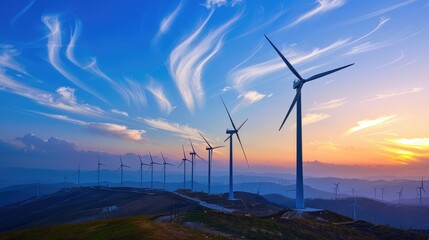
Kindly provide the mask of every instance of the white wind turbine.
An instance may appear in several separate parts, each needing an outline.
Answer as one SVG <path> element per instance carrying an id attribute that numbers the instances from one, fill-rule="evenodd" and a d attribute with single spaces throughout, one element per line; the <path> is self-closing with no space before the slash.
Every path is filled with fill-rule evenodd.
<path id="1" fill-rule="evenodd" d="M 98 157 L 97 172 L 97 184 L 98 182 L 97 186 L 100 186 L 100 167 L 102 166 L 106 166 L 106 165 L 100 162 L 99 158 Z"/>
<path id="2" fill-rule="evenodd" d="M 140 163 L 140 188 L 143 188 L 143 166 L 149 166 L 149 167 L 152 165 L 144 163 L 143 162 L 141 159 L 140 155 L 138 153 L 138 156 Z"/>
<path id="3" fill-rule="evenodd" d="M 154 162 L 150 151 L 149 152 L 150 160 L 151 160 L 150 164 L 151 172 L 151 187 L 153 190 L 153 166 L 154 164 L 158 165 L 162 165 L 160 163 Z"/>
<path id="4" fill-rule="evenodd" d="M 162 157 L 163 161 L 162 166 L 163 164 L 163 169 L 162 169 L 164 181 L 163 189 L 165 190 L 166 188 L 166 166 L 169 165 L 174 166 L 173 164 L 166 162 L 166 161 L 161 151 L 160 153 Z"/>
<path id="5" fill-rule="evenodd" d="M 234 123 L 228 110 L 222 98 L 221 99 L 227 113 L 233 128 L 233 130 L 226 129 L 226 134 L 230 134 L 224 142 L 226 142 L 229 138 L 230 142 L 230 147 L 229 176 L 229 195 L 228 199 L 230 200 L 234 200 L 233 183 L 233 144 L 232 139 L 233 141 L 233 135 L 235 134 L 239 142 L 245 158 L 246 160 L 247 166 L 249 166 L 248 163 L 247 157 L 244 150 L 241 140 L 238 133 L 242 126 L 246 123 L 248 119 L 247 119 L 237 128 L 236 128 Z"/>
<path id="6" fill-rule="evenodd" d="M 196 152 L 192 143 L 191 139 L 189 138 L 190 143 L 192 150 L 192 152 L 190 152 L 191 158 L 191 191 L 195 190 L 194 189 L 194 165 L 196 165 L 196 160 L 194 163 L 195 157 L 196 156 L 202 160 L 204 159 L 200 157 Z"/>
<path id="7" fill-rule="evenodd" d="M 302 146 L 302 127 L 301 104 L 301 90 L 304 84 L 306 83 L 333 73 L 353 65 L 354 64 L 350 64 L 345 66 L 321 73 L 315 75 L 311 77 L 306 79 L 302 78 L 296 70 L 270 40 L 266 35 L 265 37 L 291 71 L 298 79 L 293 82 L 293 88 L 296 89 L 296 94 L 288 111 L 278 131 L 280 131 L 292 110 L 296 103 L 297 116 L 296 114 L 297 122 L 296 126 L 297 133 L 296 156 L 297 165 L 296 170 L 296 208 L 301 209 L 305 208 L 304 202 L 303 171 Z"/>
<path id="8" fill-rule="evenodd" d="M 121 165 L 120 163 L 121 177 L 121 187 L 123 187 L 123 167 L 130 168 L 129 166 L 123 164 L 121 156 L 120 157 L 120 161 Z"/>
<path id="9" fill-rule="evenodd" d="M 225 147 L 223 146 L 218 146 L 212 147 L 205 137 L 198 131 L 197 131 L 201 136 L 207 144 L 206 150 L 208 151 L 208 194 L 212 193 L 211 192 L 211 163 L 213 155 L 213 150 L 218 148 Z"/>
<path id="10" fill-rule="evenodd" d="M 180 168 L 183 164 L 184 168 L 184 179 L 183 188 L 185 191 L 186 187 L 186 161 L 190 162 L 186 157 L 186 156 L 183 144 L 182 143 L 183 154 L 183 158 L 181 159 L 182 161 L 180 165 L 177 167 Z"/>

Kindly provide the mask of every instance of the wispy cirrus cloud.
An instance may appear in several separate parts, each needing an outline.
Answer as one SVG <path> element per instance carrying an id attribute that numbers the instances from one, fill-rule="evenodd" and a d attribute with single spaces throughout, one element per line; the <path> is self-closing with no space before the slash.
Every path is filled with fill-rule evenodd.
<path id="1" fill-rule="evenodd" d="M 370 42 L 366 42 L 361 44 L 360 44 L 351 48 L 346 54 L 347 55 L 353 55 L 362 53 L 375 50 L 388 46 L 390 44 L 383 42 L 374 43 Z"/>
<path id="2" fill-rule="evenodd" d="M 13 29 L 13 25 L 14 26 L 16 21 L 30 9 L 33 5 L 36 0 L 33 0 L 30 2 L 14 16 L 10 22 L 10 25 Z"/>
<path id="3" fill-rule="evenodd" d="M 278 71 L 281 71 L 287 68 L 283 61 L 276 55 L 273 59 L 267 61 L 244 67 L 238 68 L 228 73 L 228 78 L 232 83 L 233 87 L 239 90 L 247 86 L 252 82 L 266 75 L 271 74 Z M 349 39 L 341 39 L 323 48 L 314 48 L 311 52 L 307 53 L 299 53 L 285 54 L 288 59 L 291 63 L 295 65 L 313 60 L 325 55 L 337 49 L 342 47 L 349 42 Z M 273 56 L 275 53 L 273 50 Z"/>
<path id="4" fill-rule="evenodd" d="M 409 0 L 407 1 L 403 1 L 399 3 L 392 5 L 386 7 L 375 11 L 361 16 L 354 19 L 348 22 L 349 23 L 353 23 L 358 22 L 372 18 L 386 13 L 405 6 L 410 4 L 414 2 L 416 2 L 416 0 Z"/>
<path id="5" fill-rule="evenodd" d="M 3 88 L 2 91 L 6 91 L 32 100 L 36 102 L 41 105 L 49 107 L 63 110 L 84 115 L 98 117 L 102 117 L 106 114 L 101 108 L 89 104 L 83 103 L 78 102 L 75 93 L 75 89 L 68 87 L 59 87 L 55 93 L 50 92 L 38 89 L 34 87 L 29 86 L 8 76 L 0 68 L 0 84 Z"/>
<path id="6" fill-rule="evenodd" d="M 174 9 L 174 11 L 167 16 L 161 21 L 158 32 L 155 35 L 152 41 L 155 43 L 158 42 L 159 38 L 168 31 L 170 27 L 173 23 L 175 19 L 181 10 L 183 6 L 183 1 L 181 1 L 178 6 Z"/>
<path id="7" fill-rule="evenodd" d="M 66 52 L 66 56 L 71 62 L 80 67 L 83 68 L 84 66 L 76 59 L 74 54 L 75 50 L 74 51 L 76 44 L 77 40 L 79 37 L 81 32 L 82 24 L 80 20 L 76 20 L 75 22 L 75 26 L 74 30 L 71 34 L 69 44 L 67 45 Z"/>
<path id="8" fill-rule="evenodd" d="M 9 69 L 22 73 L 27 74 L 23 67 L 18 64 L 15 60 L 14 58 L 20 54 L 18 50 L 13 47 L 15 46 L 6 44 L 2 44 L 1 46 L 0 44 L 0 69 L 2 68 Z"/>
<path id="9" fill-rule="evenodd" d="M 39 112 L 34 112 L 41 115 L 52 118 L 60 120 L 74 124 L 83 126 L 92 132 L 105 136 L 122 139 L 132 141 L 139 141 L 143 140 L 142 135 L 147 131 L 143 130 L 129 129 L 127 126 L 111 123 L 87 122 L 71 118 L 65 115 L 51 114 Z"/>
<path id="10" fill-rule="evenodd" d="M 386 63 L 381 65 L 378 67 L 376 68 L 378 69 L 391 65 L 397 62 L 398 62 L 404 58 L 404 54 L 402 50 L 400 56 Z"/>
<path id="11" fill-rule="evenodd" d="M 429 138 L 396 138 L 394 139 L 385 139 L 382 141 L 375 143 L 379 146 L 380 150 L 384 151 L 386 156 L 406 165 L 411 162 L 415 162 L 425 158 L 429 157 Z"/>
<path id="12" fill-rule="evenodd" d="M 187 38 L 173 49 L 169 57 L 169 72 L 174 81 L 185 104 L 190 111 L 193 112 L 196 103 L 200 105 L 204 98 L 204 90 L 202 86 L 202 75 L 208 62 L 213 58 L 215 54 L 219 52 L 223 44 L 223 38 L 226 33 L 235 22 L 239 20 L 241 14 L 234 17 L 216 29 L 209 33 L 200 40 L 198 39 L 213 13 L 213 9 L 209 15 L 201 25 Z"/>
<path id="13" fill-rule="evenodd" d="M 328 101 L 314 104 L 314 106 L 310 109 L 313 110 L 323 110 L 337 108 L 343 106 L 346 102 L 346 98 L 336 98 L 338 99 L 333 99 Z"/>
<path id="14" fill-rule="evenodd" d="M 63 64 L 60 59 L 60 52 L 62 45 L 62 40 L 61 36 L 62 34 L 61 29 L 61 25 L 58 16 L 54 15 L 46 15 L 42 17 L 42 20 L 46 26 L 49 30 L 47 47 L 48 51 L 48 58 L 51 65 L 60 73 L 67 79 L 77 86 L 91 94 L 101 100 L 107 102 L 106 100 L 88 86 L 66 70 L 63 66 Z"/>
<path id="15" fill-rule="evenodd" d="M 151 83 L 147 86 L 147 90 L 153 95 L 158 105 L 161 110 L 162 111 L 168 115 L 170 114 L 175 107 L 173 107 L 168 99 L 164 93 L 162 85 L 161 85 L 157 83 L 152 79 Z"/>
<path id="16" fill-rule="evenodd" d="M 206 0 L 204 4 L 200 4 L 202 5 L 208 9 L 210 9 L 223 6 L 229 6 L 233 7 L 242 2 L 242 0 Z"/>
<path id="17" fill-rule="evenodd" d="M 309 144 L 316 147 L 318 149 L 324 151 L 336 151 L 340 150 L 340 145 L 334 142 L 330 141 L 313 141 L 315 142 L 310 142 Z"/>
<path id="18" fill-rule="evenodd" d="M 158 118 L 159 119 L 149 118 L 140 118 L 145 124 L 155 129 L 163 130 L 172 133 L 176 136 L 187 139 L 188 137 L 195 141 L 202 142 L 201 136 L 197 133 L 198 129 L 190 127 L 190 126 L 168 121 L 164 119 Z"/>
<path id="19" fill-rule="evenodd" d="M 398 96 L 415 93 L 421 92 L 424 89 L 420 87 L 416 87 L 411 89 L 406 90 L 396 91 L 381 93 L 376 94 L 375 97 L 370 98 L 365 100 L 366 101 L 371 101 L 384 99 Z"/>
<path id="20" fill-rule="evenodd" d="M 126 112 L 115 109 L 111 109 L 111 112 L 115 114 L 121 115 L 127 117 L 130 115 Z"/>
<path id="21" fill-rule="evenodd" d="M 259 92 L 255 90 L 251 90 L 239 95 L 237 98 L 242 100 L 233 108 L 232 112 L 234 112 L 238 110 L 240 108 L 245 107 L 258 102 L 265 98 L 268 98 L 272 96 L 272 94 L 267 94 L 259 93 Z"/>
<path id="22" fill-rule="evenodd" d="M 293 22 L 286 27 L 286 28 L 294 26 L 313 17 L 342 6 L 345 2 L 344 0 L 317 0 L 318 6 L 302 15 L 299 17 Z"/>
<path id="23" fill-rule="evenodd" d="M 302 125 L 307 125 L 322 121 L 327 119 L 331 116 L 329 114 L 321 113 L 307 113 L 302 119 Z"/>
<path id="24" fill-rule="evenodd" d="M 365 119 L 357 122 L 357 126 L 351 128 L 346 131 L 345 136 L 346 136 L 350 135 L 359 131 L 365 130 L 369 128 L 378 128 L 383 127 L 393 122 L 397 119 L 397 115 L 392 115 L 388 116 L 382 116 L 378 118 L 374 119 Z"/>

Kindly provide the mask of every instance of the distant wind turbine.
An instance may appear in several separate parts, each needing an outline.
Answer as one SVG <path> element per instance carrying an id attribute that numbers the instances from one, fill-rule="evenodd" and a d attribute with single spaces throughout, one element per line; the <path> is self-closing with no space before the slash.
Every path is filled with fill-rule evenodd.
<path id="1" fill-rule="evenodd" d="M 154 162 L 150 151 L 149 152 L 150 160 L 151 160 L 150 164 L 151 172 L 151 187 L 153 190 L 153 166 L 154 164 L 158 165 L 162 165 L 160 163 Z"/>
<path id="2" fill-rule="evenodd" d="M 356 209 L 357 207 L 361 209 L 362 210 L 364 209 L 357 203 L 357 199 L 358 198 L 354 197 L 354 203 L 348 206 L 353 206 L 353 219 L 356 220 L 357 220 L 356 213 Z"/>
<path id="3" fill-rule="evenodd" d="M 79 188 L 80 186 L 80 164 L 78 164 L 78 170 L 72 175 L 75 175 L 76 173 L 77 177 L 77 184 Z"/>
<path id="4" fill-rule="evenodd" d="M 208 194 L 212 193 L 211 192 L 211 163 L 213 155 L 213 150 L 218 148 L 225 147 L 223 146 L 218 146 L 212 147 L 205 137 L 198 131 L 198 132 L 207 144 L 206 150 L 208 151 Z"/>
<path id="5" fill-rule="evenodd" d="M 183 164 L 184 170 L 184 179 L 183 188 L 185 191 L 186 187 L 186 161 L 190 162 L 186 157 L 186 156 L 183 144 L 182 143 L 183 156 L 182 160 L 181 158 L 182 161 L 180 165 L 177 167 L 180 168 Z"/>
<path id="6" fill-rule="evenodd" d="M 401 187 L 401 189 L 398 193 L 397 191 L 398 197 L 398 202 L 400 205 L 402 198 L 403 200 L 403 187 Z"/>
<path id="7" fill-rule="evenodd" d="M 150 166 L 148 167 L 152 166 L 149 164 L 143 163 L 139 154 L 138 153 L 138 157 L 140 162 L 140 181 L 141 185 L 140 183 L 140 188 L 143 188 L 143 166 Z"/>
<path id="8" fill-rule="evenodd" d="M 296 126 L 297 133 L 296 156 L 297 160 L 296 175 L 296 208 L 301 209 L 305 208 L 304 201 L 303 173 L 302 146 L 302 127 L 301 104 L 301 90 L 304 84 L 307 82 L 320 78 L 338 71 L 353 65 L 354 64 L 350 64 L 345 66 L 321 73 L 315 75 L 311 77 L 306 79 L 302 78 L 296 70 L 270 40 L 266 35 L 265 37 L 277 53 L 292 72 L 298 79 L 293 82 L 293 88 L 296 89 L 296 94 L 288 111 L 279 129 L 279 132 L 286 121 L 294 106 L 297 105 L 297 116 L 296 114 L 297 122 Z"/>
<path id="9" fill-rule="evenodd" d="M 337 199 L 338 198 L 339 186 L 340 183 L 334 183 L 332 184 L 336 187 L 334 187 L 334 191 L 335 199 Z"/>
<path id="10" fill-rule="evenodd" d="M 385 190 L 385 186 L 383 186 L 380 188 L 381 192 L 381 199 L 383 203 L 384 201 L 384 196 Z"/>
<path id="11" fill-rule="evenodd" d="M 423 178 L 422 176 L 421 185 L 417 188 L 418 190 L 419 202 L 421 206 L 422 204 L 422 193 L 423 195 L 422 191 L 425 192 L 424 186 L 423 183 Z"/>
<path id="12" fill-rule="evenodd" d="M 355 189 L 353 188 L 351 188 L 352 192 L 352 196 L 354 199 L 355 195 Z"/>
<path id="13" fill-rule="evenodd" d="M 120 157 L 120 161 L 121 165 L 120 163 L 121 177 L 121 187 L 123 187 L 123 167 L 130 168 L 129 166 L 123 164 L 121 156 Z"/>
<path id="14" fill-rule="evenodd" d="M 97 186 L 100 186 L 100 166 L 106 166 L 106 165 L 102 163 L 101 164 L 99 159 L 98 157 L 97 172 L 97 182 L 98 182 Z"/>
<path id="15" fill-rule="evenodd" d="M 169 165 L 174 166 L 173 164 L 166 162 L 166 161 L 162 153 L 162 152 L 159 153 L 161 154 L 163 161 L 163 167 L 162 169 L 164 181 L 163 189 L 165 190 L 166 188 L 166 166 Z"/>
<path id="16" fill-rule="evenodd" d="M 194 165 L 196 165 L 195 156 L 196 156 L 202 160 L 203 160 L 196 152 L 194 148 L 193 144 L 190 138 L 189 139 L 192 150 L 193 151 L 189 153 L 191 156 L 191 191 L 195 190 L 194 189 Z"/>
<path id="17" fill-rule="evenodd" d="M 377 199 L 377 188 L 375 187 L 373 187 L 374 191 L 374 195 L 376 201 Z"/>
<path id="18" fill-rule="evenodd" d="M 230 142 L 230 157 L 229 178 L 229 200 L 234 200 L 233 183 L 233 135 L 235 134 L 239 142 L 245 158 L 246 160 L 247 166 L 249 166 L 248 163 L 247 157 L 244 150 L 240 137 L 238 133 L 242 126 L 246 123 L 248 119 L 246 119 L 237 129 L 228 110 L 222 98 L 221 99 L 227 113 L 233 128 L 233 130 L 232 130 L 227 129 L 225 133 L 230 135 L 225 139 L 225 143 L 229 138 Z"/>

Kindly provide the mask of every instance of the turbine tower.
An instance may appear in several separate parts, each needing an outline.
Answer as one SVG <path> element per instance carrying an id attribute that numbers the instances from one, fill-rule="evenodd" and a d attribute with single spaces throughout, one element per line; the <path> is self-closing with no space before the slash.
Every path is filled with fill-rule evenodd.
<path id="1" fill-rule="evenodd" d="M 140 184 L 141 182 L 140 186 L 141 184 L 140 188 L 143 188 L 143 166 L 149 166 L 150 168 L 150 165 L 142 162 L 140 155 L 138 153 L 138 157 L 140 162 Z"/>
<path id="2" fill-rule="evenodd" d="M 160 153 L 162 157 L 163 161 L 162 166 L 163 164 L 163 169 L 162 169 L 164 181 L 163 189 L 165 190 L 166 188 L 166 165 L 169 165 L 174 166 L 173 164 L 166 162 L 166 161 L 161 151 Z"/>
<path id="3" fill-rule="evenodd" d="M 357 202 L 357 197 L 354 197 L 354 203 L 348 206 L 353 206 L 353 220 L 357 220 L 356 215 L 356 209 L 357 207 L 361 209 L 362 211 L 363 209 Z"/>
<path id="4" fill-rule="evenodd" d="M 291 71 L 298 79 L 293 82 L 293 88 L 296 89 L 296 94 L 288 111 L 278 131 L 280 131 L 292 110 L 296 103 L 297 106 L 296 110 L 297 112 L 297 122 L 296 126 L 297 132 L 296 157 L 297 162 L 296 173 L 296 208 L 301 209 L 305 208 L 304 201 L 303 176 L 302 141 L 302 127 L 301 104 L 301 90 L 304 84 L 307 82 L 320 78 L 338 71 L 353 65 L 354 64 L 350 64 L 345 66 L 321 73 L 315 75 L 311 77 L 306 79 L 302 78 L 296 70 L 270 40 L 266 35 L 265 37 Z"/>
<path id="5" fill-rule="evenodd" d="M 193 151 L 189 153 L 191 156 L 191 191 L 195 190 L 194 189 L 194 166 L 196 162 L 194 162 L 195 158 L 195 156 L 196 156 L 202 160 L 203 160 L 196 152 L 192 143 L 191 139 L 189 138 L 190 143 L 192 150 Z"/>
<path id="6" fill-rule="evenodd" d="M 212 147 L 205 137 L 198 131 L 198 132 L 207 144 L 206 150 L 208 151 L 208 191 L 207 191 L 209 195 L 211 192 L 211 163 L 213 155 L 213 150 L 218 148 L 225 147 L 223 146 L 218 146 Z"/>
<path id="7" fill-rule="evenodd" d="M 131 168 L 128 166 L 123 164 L 121 157 L 120 155 L 120 161 L 121 165 L 120 163 L 121 177 L 121 187 L 123 187 L 123 167 Z"/>
<path id="8" fill-rule="evenodd" d="M 332 184 L 336 187 L 334 187 L 334 191 L 335 199 L 337 199 L 339 190 L 339 183 L 334 183 Z"/>
<path id="9" fill-rule="evenodd" d="M 373 187 L 374 191 L 375 200 L 377 200 L 377 188 L 375 187 Z"/>
<path id="10" fill-rule="evenodd" d="M 80 164 L 78 164 L 78 170 L 72 175 L 76 174 L 77 176 L 77 184 L 79 188 L 80 186 Z"/>
<path id="11" fill-rule="evenodd" d="M 182 161 L 180 165 L 177 167 L 180 168 L 183 164 L 184 168 L 184 178 L 183 189 L 186 189 L 186 161 L 187 161 L 191 162 L 186 158 L 186 156 L 183 144 L 182 143 L 183 154 L 183 158 L 181 159 Z"/>
<path id="12" fill-rule="evenodd" d="M 229 182 L 229 195 L 228 199 L 230 200 L 234 200 L 233 183 L 233 142 L 232 142 L 234 133 L 236 135 L 239 142 L 245 158 L 246 160 L 247 166 L 249 166 L 248 163 L 247 157 L 244 150 L 241 140 L 238 133 L 242 126 L 246 123 L 248 119 L 247 119 L 237 128 L 236 128 L 234 123 L 228 110 L 222 98 L 221 99 L 227 113 L 233 128 L 233 130 L 226 130 L 226 134 L 230 134 L 229 135 L 225 140 L 224 142 L 226 142 L 229 138 L 230 142 L 230 153 Z"/>
<path id="13" fill-rule="evenodd" d="M 161 165 L 160 163 L 154 162 L 150 151 L 149 150 L 149 155 L 151 160 L 150 164 L 151 172 L 151 187 L 153 190 L 153 166 L 154 164 Z"/>
<path id="14" fill-rule="evenodd" d="M 398 204 L 400 204 L 402 199 L 403 199 L 403 187 L 401 187 L 401 189 L 398 193 L 397 191 L 398 197 Z"/>
<path id="15" fill-rule="evenodd" d="M 422 176 L 421 185 L 416 189 L 418 189 L 419 201 L 420 205 L 422 205 L 422 191 L 425 192 L 424 186 L 423 183 L 423 178 Z"/>
<path id="16" fill-rule="evenodd" d="M 99 159 L 98 157 L 97 172 L 97 184 L 98 182 L 97 186 L 100 186 L 100 166 L 106 166 L 106 165 L 102 163 L 101 164 Z"/>
<path id="17" fill-rule="evenodd" d="M 381 199 L 383 203 L 384 201 L 384 196 L 385 190 L 385 186 L 383 186 L 380 188 L 381 192 Z"/>

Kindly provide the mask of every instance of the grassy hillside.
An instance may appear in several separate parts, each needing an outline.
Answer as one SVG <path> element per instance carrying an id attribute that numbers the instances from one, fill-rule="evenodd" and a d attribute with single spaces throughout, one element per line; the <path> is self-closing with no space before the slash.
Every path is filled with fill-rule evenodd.
<path id="1" fill-rule="evenodd" d="M 148 217 L 130 217 L 119 219 L 105 220 L 83 223 L 31 229 L 14 232 L 10 232 L 0 233 L 0 240 L 27 240 L 34 239 L 43 240 L 72 239 L 105 240 L 114 239 L 118 240 L 123 239 L 129 240 L 138 239 L 226 239 L 223 237 L 196 230 L 173 223 L 165 223 L 155 221 Z"/>

